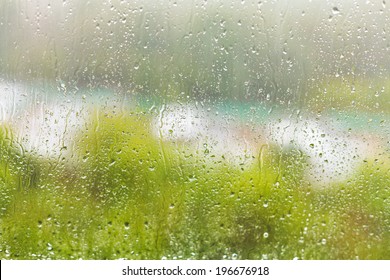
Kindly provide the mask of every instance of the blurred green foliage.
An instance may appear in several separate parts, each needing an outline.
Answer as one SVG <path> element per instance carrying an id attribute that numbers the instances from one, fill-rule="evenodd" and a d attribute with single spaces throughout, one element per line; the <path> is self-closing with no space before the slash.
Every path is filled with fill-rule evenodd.
<path id="1" fill-rule="evenodd" d="M 345 111 L 349 113 L 349 115 L 361 115 L 365 113 L 369 113 L 373 116 L 380 114 L 384 114 L 387 116 L 390 112 L 390 97 L 389 93 L 390 83 L 389 79 L 376 78 L 372 77 L 368 79 L 357 79 L 352 76 L 344 76 L 337 78 L 325 79 L 314 88 L 312 89 L 310 94 L 305 101 L 308 108 L 315 111 L 320 111 L 332 110 L 335 112 Z"/>
<path id="2" fill-rule="evenodd" d="M 2 138 L 1 189 L 8 194 L 1 198 L 2 213 L 0 227 L 0 255 L 2 259 L 176 259 L 386 259 L 390 257 L 388 249 L 390 220 L 388 163 L 366 162 L 356 179 L 323 190 L 310 186 L 303 180 L 303 171 L 307 163 L 304 155 L 296 150 L 282 151 L 275 147 L 263 146 L 254 163 L 241 165 L 231 164 L 223 158 L 211 157 L 202 150 L 189 149 L 185 144 L 165 142 L 150 130 L 150 115 L 143 112 L 135 112 L 122 114 L 95 112 L 92 127 L 80 133 L 73 163 L 69 162 L 62 168 L 63 172 L 53 172 L 50 161 L 41 160 L 29 167 L 41 170 L 35 187 L 22 180 L 23 187 L 19 189 L 12 188 L 21 177 L 9 170 L 16 168 L 11 143 Z"/>
<path id="3" fill-rule="evenodd" d="M 19 192 L 36 188 L 38 185 L 40 170 L 37 160 L 33 157 L 25 153 L 22 146 L 14 139 L 12 131 L 8 126 L 0 125 L 0 193 L 1 191 L 0 200 L 1 212 L 0 216 L 4 214 L 11 205 L 12 197 Z"/>

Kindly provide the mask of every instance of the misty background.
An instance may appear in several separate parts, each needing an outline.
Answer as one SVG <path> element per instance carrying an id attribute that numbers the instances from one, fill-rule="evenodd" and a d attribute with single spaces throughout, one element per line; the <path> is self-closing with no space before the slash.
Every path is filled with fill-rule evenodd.
<path id="1" fill-rule="evenodd" d="M 73 94 L 82 89 L 109 88 L 119 93 L 151 98 L 162 101 L 184 100 L 257 102 L 270 105 L 294 106 L 301 109 L 338 106 L 373 110 L 378 99 L 374 95 L 387 90 L 390 60 L 388 34 L 390 13 L 385 1 L 285 1 L 76 1 L 52 1 L 46 0 L 24 1 L 11 1 L 1 0 L 0 8 L 0 76 L 8 82 L 22 82 L 38 87 L 53 86 L 63 93 Z M 386 110 L 386 98 L 379 103 L 376 111 Z"/>

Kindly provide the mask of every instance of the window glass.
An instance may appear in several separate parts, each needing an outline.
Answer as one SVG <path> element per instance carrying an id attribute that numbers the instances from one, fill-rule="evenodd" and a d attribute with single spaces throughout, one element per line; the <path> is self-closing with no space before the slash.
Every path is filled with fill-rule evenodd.
<path id="1" fill-rule="evenodd" d="M 390 151 L 390 87 L 389 8 L 386 1 L 338 1 L 302 0 L 298 1 L 138 0 L 76 1 L 27 0 L 16 1 L 0 0 L 0 258 L 8 259 L 390 259 Z"/>

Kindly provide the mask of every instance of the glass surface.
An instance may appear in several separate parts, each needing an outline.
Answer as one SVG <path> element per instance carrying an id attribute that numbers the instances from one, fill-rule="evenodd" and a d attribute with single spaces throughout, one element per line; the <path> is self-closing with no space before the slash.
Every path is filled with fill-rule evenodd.
<path id="1" fill-rule="evenodd" d="M 288 1 L 146 0 L 142 1 L 0 0 L 0 259 L 390 259 L 390 127 L 390 47 L 389 43 L 390 11 L 386 1 Z"/>

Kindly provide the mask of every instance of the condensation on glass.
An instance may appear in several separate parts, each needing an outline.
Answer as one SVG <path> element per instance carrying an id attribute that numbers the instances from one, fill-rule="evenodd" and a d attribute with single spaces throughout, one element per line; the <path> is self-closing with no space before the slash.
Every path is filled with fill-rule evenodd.
<path id="1" fill-rule="evenodd" d="M 390 239 L 390 154 L 389 150 L 390 94 L 389 8 L 386 1 L 268 1 L 174 1 L 170 0 L 146 1 L 52 1 L 48 0 L 16 1 L 0 0 L 0 257 L 7 259 L 388 259 Z"/>

